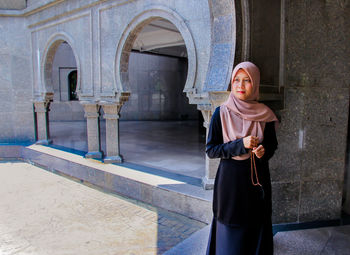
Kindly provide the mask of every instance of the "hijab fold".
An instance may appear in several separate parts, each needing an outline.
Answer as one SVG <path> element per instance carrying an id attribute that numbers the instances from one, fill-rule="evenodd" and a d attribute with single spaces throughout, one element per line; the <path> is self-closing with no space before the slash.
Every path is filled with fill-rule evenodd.
<path id="1" fill-rule="evenodd" d="M 259 144 L 263 141 L 264 130 L 266 122 L 270 122 L 273 121 L 278 122 L 277 118 L 270 108 L 263 104 L 257 101 L 259 96 L 260 74 L 258 67 L 250 62 L 242 62 L 234 68 L 231 79 L 231 84 L 238 71 L 242 69 L 248 74 L 252 83 L 252 93 L 245 101 L 235 98 L 232 87 L 228 100 L 220 106 L 220 113 L 224 143 L 251 135 L 259 137 Z M 232 159 L 243 160 L 250 158 L 250 153 L 247 154 L 236 156 Z"/>

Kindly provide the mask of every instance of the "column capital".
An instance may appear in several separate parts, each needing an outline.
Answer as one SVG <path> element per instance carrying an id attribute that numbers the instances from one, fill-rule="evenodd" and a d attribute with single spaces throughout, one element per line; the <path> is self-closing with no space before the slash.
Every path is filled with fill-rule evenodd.
<path id="1" fill-rule="evenodd" d="M 114 120 L 118 120 L 120 117 L 120 115 L 118 114 L 107 114 L 107 113 L 103 115 L 104 119 Z"/>
<path id="2" fill-rule="evenodd" d="M 33 102 L 34 106 L 35 112 L 40 113 L 45 113 L 49 111 L 50 101 L 48 100 L 45 100 L 41 101 L 35 101 Z"/>
<path id="3" fill-rule="evenodd" d="M 214 91 L 212 92 L 208 92 L 209 96 L 209 100 L 211 104 L 212 113 L 213 112 L 214 112 L 216 108 L 222 104 L 227 100 L 230 93 L 230 91 Z"/>
<path id="4" fill-rule="evenodd" d="M 99 113 L 97 112 L 89 112 L 85 111 L 84 117 L 87 118 L 98 118 L 99 117 Z"/>
<path id="5" fill-rule="evenodd" d="M 202 115 L 204 120 L 203 125 L 204 127 L 208 129 L 210 124 L 211 118 L 213 113 L 211 109 L 203 109 L 205 110 L 201 110 Z"/>
<path id="6" fill-rule="evenodd" d="M 100 104 L 103 108 L 104 113 L 105 111 L 105 116 L 108 118 L 113 116 L 111 115 L 118 115 L 118 119 L 119 117 L 119 113 L 121 109 L 122 105 L 123 104 L 118 103 L 100 102 Z"/>
<path id="7" fill-rule="evenodd" d="M 81 101 L 79 102 L 83 105 L 85 113 L 85 117 L 96 117 L 96 119 L 99 115 L 99 111 L 100 107 L 97 102 L 91 101 Z"/>

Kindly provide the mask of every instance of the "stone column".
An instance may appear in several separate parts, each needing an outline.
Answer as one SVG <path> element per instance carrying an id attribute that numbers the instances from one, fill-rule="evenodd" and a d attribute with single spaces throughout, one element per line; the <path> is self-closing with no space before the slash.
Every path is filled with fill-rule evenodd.
<path id="1" fill-rule="evenodd" d="M 34 103 L 34 107 L 36 115 L 37 123 L 37 140 L 36 144 L 43 144 L 47 145 L 53 142 L 50 138 L 49 125 L 49 111 L 50 101 L 48 100 L 44 100 L 42 101 L 35 101 Z"/>
<path id="2" fill-rule="evenodd" d="M 206 104 L 198 105 L 198 109 L 201 110 L 204 120 L 204 124 L 203 124 L 206 129 L 206 138 L 207 138 L 209 130 L 210 123 L 212 115 L 217 107 L 227 100 L 227 98 L 230 92 L 226 91 L 222 91 L 218 92 L 209 92 L 209 100 L 210 104 Z M 214 183 L 214 182 L 220 159 L 210 159 L 206 154 L 206 160 L 205 175 L 202 179 L 202 184 L 204 189 L 213 189 Z"/>
<path id="3" fill-rule="evenodd" d="M 206 154 L 205 156 L 205 175 L 202 179 L 202 184 L 204 189 L 208 190 L 209 189 L 213 189 L 214 183 L 215 178 L 219 163 L 220 159 L 210 159 Z M 204 120 L 203 126 L 206 128 L 206 140 L 207 140 L 211 118 L 213 113 L 210 106 L 209 107 L 199 106 L 199 110 L 201 110 Z"/>
<path id="4" fill-rule="evenodd" d="M 101 150 L 100 136 L 99 109 L 100 106 L 94 102 L 88 102 L 85 101 L 81 102 L 84 107 L 85 115 L 84 115 L 87 120 L 87 134 L 88 148 L 88 152 L 85 156 L 86 158 L 90 158 L 99 159 L 103 158 L 103 154 Z"/>
<path id="5" fill-rule="evenodd" d="M 119 129 L 119 113 L 122 105 L 118 103 L 101 103 L 104 111 L 104 117 L 106 120 L 106 156 L 104 159 L 104 163 L 120 163 L 124 160 L 120 154 L 120 150 Z"/>

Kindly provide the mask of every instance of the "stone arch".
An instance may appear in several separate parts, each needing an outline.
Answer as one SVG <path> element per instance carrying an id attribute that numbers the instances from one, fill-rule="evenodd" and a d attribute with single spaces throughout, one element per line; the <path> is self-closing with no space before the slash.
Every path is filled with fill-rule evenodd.
<path id="1" fill-rule="evenodd" d="M 130 53 L 134 42 L 143 28 L 154 20 L 160 18 L 167 20 L 174 24 L 179 31 L 185 42 L 188 56 L 188 72 L 186 81 L 183 92 L 192 91 L 194 88 L 197 69 L 197 62 L 195 45 L 191 34 L 183 18 L 173 10 L 170 9 L 163 6 L 155 6 L 151 5 L 149 9 L 136 15 L 128 24 L 123 33 L 117 47 L 115 66 L 114 70 L 115 72 L 115 87 L 117 91 L 125 91 L 123 84 L 128 83 L 128 66 Z"/>
<path id="2" fill-rule="evenodd" d="M 203 89 L 204 92 L 215 91 L 226 91 L 228 88 L 230 83 L 230 79 L 234 63 L 236 46 L 236 16 L 235 1 L 231 0 L 223 0 L 219 2 L 212 0 L 208 0 L 212 22 L 211 31 L 211 52 L 207 74 Z M 246 1 L 242 0 L 243 5 Z"/>
<path id="3" fill-rule="evenodd" d="M 41 60 L 40 73 L 41 78 L 42 90 L 45 95 L 53 93 L 52 78 L 52 67 L 54 58 L 57 50 L 61 43 L 66 42 L 71 48 L 75 58 L 77 69 L 78 75 L 76 91 L 79 96 L 81 89 L 81 84 L 80 80 L 81 74 L 80 61 L 76 52 L 74 45 L 74 40 L 70 36 L 63 32 L 52 35 L 49 39 L 47 45 L 44 50 L 44 53 Z"/>

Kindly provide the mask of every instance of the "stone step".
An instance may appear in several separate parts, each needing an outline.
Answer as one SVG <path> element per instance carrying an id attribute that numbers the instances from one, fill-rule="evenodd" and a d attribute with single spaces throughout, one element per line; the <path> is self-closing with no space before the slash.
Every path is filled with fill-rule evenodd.
<path id="1" fill-rule="evenodd" d="M 208 245 L 208 241 L 210 232 L 211 225 L 209 223 L 209 225 L 205 227 L 193 234 L 188 238 L 183 241 L 163 254 L 164 255 L 169 255 L 188 254 L 195 255 L 206 254 L 206 250 Z"/>
<path id="2" fill-rule="evenodd" d="M 156 206 L 188 217 L 208 224 L 212 218 L 211 205 L 212 191 L 208 191 L 199 186 L 193 178 L 183 176 L 167 174 L 161 174 L 161 172 L 142 171 L 142 169 L 138 169 L 131 164 L 105 164 L 100 161 L 85 158 L 81 155 L 76 154 L 50 147 L 41 145 L 31 145 L 27 146 L 19 145 L 2 145 L 0 148 L 0 159 L 21 159 L 47 170 L 55 173 L 73 178 L 82 182 L 92 184 L 109 192 L 112 192 Z"/>

